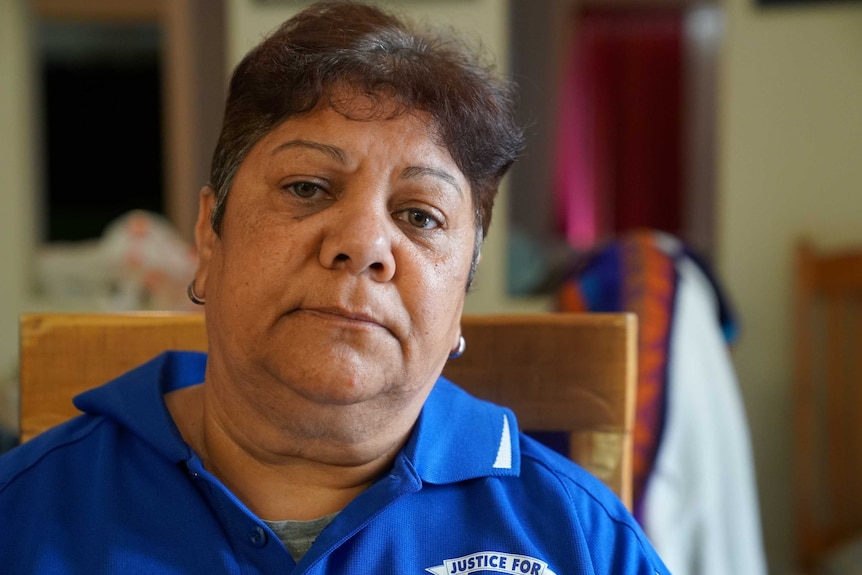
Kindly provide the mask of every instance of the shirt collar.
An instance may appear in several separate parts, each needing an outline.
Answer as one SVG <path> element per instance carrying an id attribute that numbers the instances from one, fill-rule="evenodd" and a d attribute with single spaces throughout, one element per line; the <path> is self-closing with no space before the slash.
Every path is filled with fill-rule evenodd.
<path id="1" fill-rule="evenodd" d="M 203 382 L 207 355 L 199 352 L 166 352 L 102 386 L 80 394 L 74 400 L 75 407 L 86 413 L 105 417 L 128 429 L 170 460 L 176 462 L 188 460 L 192 455 L 192 451 L 182 438 L 169 413 L 163 397 L 166 393 Z"/>
<path id="2" fill-rule="evenodd" d="M 428 397 L 403 453 L 423 481 L 434 484 L 444 484 L 481 477 L 519 475 L 520 457 L 517 422 L 513 413 L 508 409 L 474 398 L 445 378 L 440 377 Z M 194 454 L 183 440 L 164 403 L 163 394 L 202 382 L 204 378 L 207 355 L 199 352 L 167 352 L 102 386 L 75 397 L 74 404 L 83 412 L 109 418 L 130 430 L 172 461 L 185 461 Z"/>
<path id="3" fill-rule="evenodd" d="M 520 473 L 520 457 L 517 422 L 513 413 L 508 409 L 474 398 L 445 378 L 440 377 L 425 403 L 410 439 L 404 450 L 404 455 L 410 460 L 418 475 L 423 481 L 434 484 L 442 484 L 489 476 L 514 476 Z"/>

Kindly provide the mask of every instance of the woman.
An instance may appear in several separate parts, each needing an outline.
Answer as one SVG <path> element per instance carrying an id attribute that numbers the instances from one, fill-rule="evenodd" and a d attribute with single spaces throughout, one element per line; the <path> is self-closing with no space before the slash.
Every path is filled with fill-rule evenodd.
<path id="1" fill-rule="evenodd" d="M 206 312 L 210 354 L 170 353 L 76 400 L 86 415 L 44 435 L 0 460 L 0 564 L 4 573 L 189 572 L 270 573 L 663 573 L 665 569 L 620 503 L 579 467 L 518 436 L 512 412 L 471 398 L 439 376 L 448 357 L 463 347 L 459 322 L 499 183 L 520 150 L 521 136 L 513 120 L 510 90 L 450 39 L 420 35 L 381 10 L 360 4 L 339 2 L 314 5 L 286 23 L 241 61 L 232 78 L 222 133 L 214 155 L 210 185 L 202 190 L 196 237 L 201 262 L 188 293 Z"/>

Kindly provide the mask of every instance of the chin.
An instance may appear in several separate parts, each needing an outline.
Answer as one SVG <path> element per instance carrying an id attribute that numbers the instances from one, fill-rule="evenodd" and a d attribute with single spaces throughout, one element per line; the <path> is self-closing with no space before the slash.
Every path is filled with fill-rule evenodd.
<path id="1" fill-rule="evenodd" d="M 362 361 L 355 357 L 351 361 L 344 358 L 334 358 L 327 356 L 311 365 L 298 365 L 292 362 L 284 362 L 277 370 L 278 383 L 308 402 L 321 405 L 346 406 L 370 401 L 377 397 L 391 394 L 393 378 L 376 362 Z"/>

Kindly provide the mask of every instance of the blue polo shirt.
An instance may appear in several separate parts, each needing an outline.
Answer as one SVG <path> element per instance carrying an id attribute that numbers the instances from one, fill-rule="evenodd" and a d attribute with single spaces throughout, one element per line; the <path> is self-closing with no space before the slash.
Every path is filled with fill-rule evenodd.
<path id="1" fill-rule="evenodd" d="M 392 469 L 339 513 L 297 565 L 274 533 L 205 468 L 177 431 L 162 398 L 165 393 L 204 381 L 205 354 L 171 351 L 101 387 L 78 396 L 74 404 L 85 413 L 0 457 L 0 574 L 172 573 L 183 574 L 358 574 L 362 573 L 458 575 L 489 573 L 532 575 L 665 575 L 666 570 L 641 531 L 617 498 L 582 468 L 519 433 L 513 412 L 477 399 L 443 378 L 436 383 L 404 448 L 397 456 Z"/>

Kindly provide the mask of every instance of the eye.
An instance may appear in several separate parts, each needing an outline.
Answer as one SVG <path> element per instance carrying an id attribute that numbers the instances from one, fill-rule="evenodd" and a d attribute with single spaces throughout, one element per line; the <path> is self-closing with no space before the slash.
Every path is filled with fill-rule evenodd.
<path id="1" fill-rule="evenodd" d="M 285 187 L 296 196 L 303 199 L 310 199 L 319 193 L 325 193 L 325 191 L 322 187 L 307 181 L 299 181 L 291 184 Z"/>
<path id="2" fill-rule="evenodd" d="M 407 209 L 399 215 L 400 218 L 415 227 L 423 229 L 433 229 L 440 226 L 440 221 L 426 211 L 419 209 Z"/>

